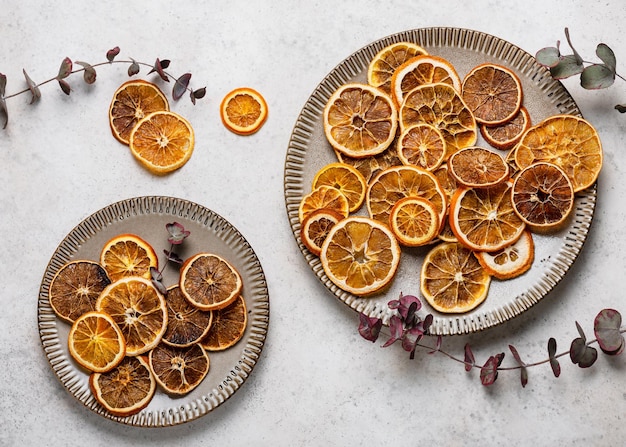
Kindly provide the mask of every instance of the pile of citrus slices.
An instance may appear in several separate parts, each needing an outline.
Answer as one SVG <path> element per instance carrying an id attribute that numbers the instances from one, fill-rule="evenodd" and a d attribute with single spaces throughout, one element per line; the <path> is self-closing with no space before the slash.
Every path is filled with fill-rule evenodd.
<path id="1" fill-rule="evenodd" d="M 242 279 L 236 269 L 222 257 L 209 253 L 199 253 L 186 260 L 180 270 L 179 282 L 169 287 L 165 296 L 151 281 L 151 267 L 158 268 L 158 259 L 152 247 L 138 235 L 122 233 L 103 245 L 99 261 L 75 260 L 63 265 L 52 279 L 49 290 L 49 301 L 56 315 L 71 325 L 68 337 L 68 347 L 71 357 L 90 374 L 88 383 L 95 398 L 110 414 L 122 417 L 136 414 L 149 404 L 158 386 L 169 395 L 176 396 L 188 393 L 200 384 L 209 371 L 209 352 L 224 350 L 236 344 L 243 336 L 247 323 L 247 309 L 242 293 Z"/>
<path id="2" fill-rule="evenodd" d="M 601 144 L 596 130 L 584 119 L 569 115 L 554 115 L 533 125 L 525 105 L 521 81 L 511 69 L 494 63 L 479 64 L 462 77 L 451 62 L 407 41 L 385 46 L 369 64 L 366 83 L 351 82 L 340 86 L 330 97 L 322 114 L 324 133 L 338 160 L 323 167 L 315 174 L 310 190 L 301 200 L 299 210 L 301 242 L 320 259 L 325 273 L 336 286 L 359 297 L 383 292 L 396 275 L 402 252 L 410 247 L 427 247 L 419 276 L 422 295 L 435 310 L 444 313 L 463 313 L 474 309 L 486 299 L 492 278 L 503 280 L 520 276 L 530 268 L 534 257 L 533 234 L 554 232 L 568 225 L 577 193 L 595 184 L 603 162 Z"/>

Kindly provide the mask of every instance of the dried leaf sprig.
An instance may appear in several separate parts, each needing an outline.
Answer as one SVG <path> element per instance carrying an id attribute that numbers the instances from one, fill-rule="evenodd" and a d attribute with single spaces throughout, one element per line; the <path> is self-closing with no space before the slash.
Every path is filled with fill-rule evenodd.
<path id="1" fill-rule="evenodd" d="M 166 257 L 166 259 L 162 269 L 160 270 L 154 267 L 150 267 L 151 279 L 153 284 L 163 295 L 167 295 L 167 288 L 163 283 L 163 273 L 169 264 L 170 262 L 179 265 L 179 266 L 183 264 L 183 260 L 178 254 L 174 252 L 174 247 L 182 244 L 186 238 L 190 235 L 190 231 L 186 230 L 183 225 L 177 222 L 176 222 L 166 224 L 166 229 L 169 235 L 167 240 L 170 244 L 169 250 L 165 249 L 163 251 Z"/>
<path id="2" fill-rule="evenodd" d="M 598 44 L 596 48 L 596 55 L 602 62 L 593 62 L 584 60 L 572 44 L 568 28 L 565 28 L 565 34 L 567 42 L 573 54 L 562 55 L 560 47 L 560 41 L 557 42 L 555 47 L 547 47 L 540 50 L 536 53 L 536 59 L 539 64 L 544 66 L 549 69 L 552 78 L 558 80 L 565 79 L 576 75 L 580 75 L 580 83 L 583 88 L 591 90 L 607 88 L 614 84 L 615 78 L 626 79 L 616 72 L 616 58 L 612 49 L 604 43 Z M 622 113 L 626 112 L 626 104 L 618 104 L 614 108 Z"/>
<path id="3" fill-rule="evenodd" d="M 64 58 L 60 65 L 58 72 L 56 76 L 39 83 L 34 82 L 24 69 L 23 73 L 26 81 L 27 88 L 8 95 L 6 94 L 7 76 L 0 72 L 0 119 L 3 129 L 7 127 L 9 118 L 7 100 L 30 92 L 31 96 L 30 105 L 35 103 L 41 99 L 41 86 L 56 81 L 64 94 L 70 95 L 72 89 L 67 79 L 73 74 L 82 72 L 84 83 L 93 84 L 96 80 L 97 75 L 96 68 L 102 66 L 116 63 L 128 64 L 127 72 L 129 77 L 137 75 L 143 66 L 149 68 L 148 74 L 156 73 L 160 79 L 166 82 L 174 81 L 172 88 L 172 98 L 176 101 L 188 92 L 191 101 L 194 105 L 197 99 L 203 98 L 206 94 L 206 87 L 195 89 L 190 88 L 191 73 L 185 73 L 177 78 L 166 71 L 170 64 L 170 60 L 157 58 L 154 64 L 137 61 L 131 58 L 127 60 L 115 60 L 121 51 L 117 46 L 107 51 L 106 56 L 107 61 L 94 64 L 81 61 L 73 61 L 68 57 Z M 75 68 L 76 64 L 81 68 Z"/>
<path id="4" fill-rule="evenodd" d="M 477 364 L 472 350 L 469 344 L 464 345 L 464 359 L 458 358 L 442 349 L 443 336 L 434 336 L 434 347 L 421 342 L 427 334 L 433 320 L 432 314 L 427 314 L 423 319 L 416 313 L 422 308 L 421 301 L 416 296 L 400 294 L 399 299 L 390 301 L 388 306 L 397 312 L 391 316 L 389 325 L 390 335 L 382 347 L 387 347 L 399 341 L 405 351 L 410 352 L 410 358 L 413 359 L 417 348 L 427 349 L 429 354 L 439 353 L 457 362 L 462 363 L 468 372 L 475 368 L 479 368 L 481 383 L 486 386 L 491 385 L 496 381 L 499 372 L 519 369 L 521 386 L 525 387 L 528 382 L 528 368 L 549 363 L 555 377 L 559 377 L 561 371 L 559 358 L 569 355 L 571 362 L 582 368 L 587 368 L 593 365 L 598 357 L 598 352 L 592 345 L 597 344 L 603 353 L 612 356 L 621 354 L 625 350 L 626 343 L 623 335 L 626 331 L 626 327 L 622 327 L 622 318 L 620 313 L 613 309 L 603 309 L 594 319 L 594 340 L 588 340 L 581 326 L 576 321 L 576 326 L 579 336 L 571 342 L 569 350 L 557 354 L 557 341 L 553 338 L 549 338 L 547 347 L 548 355 L 547 359 L 531 363 L 524 362 L 517 349 L 512 344 L 508 347 L 516 363 L 514 366 L 503 367 L 502 363 L 506 353 L 501 352 L 490 356 L 484 364 Z M 360 335 L 368 341 L 375 342 L 379 338 L 383 323 L 381 319 L 360 313 L 358 330 Z"/>

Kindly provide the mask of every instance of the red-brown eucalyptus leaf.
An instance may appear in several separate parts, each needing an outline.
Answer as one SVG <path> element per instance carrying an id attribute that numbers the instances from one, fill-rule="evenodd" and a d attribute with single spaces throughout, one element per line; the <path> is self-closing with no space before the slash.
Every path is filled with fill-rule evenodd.
<path id="1" fill-rule="evenodd" d="M 111 63 L 120 52 L 120 50 L 119 46 L 117 46 L 107 51 L 106 56 L 107 60 Z"/>
<path id="2" fill-rule="evenodd" d="M 589 367 L 593 365 L 597 359 L 597 351 L 595 348 L 588 346 L 583 338 L 580 337 L 573 340 L 570 347 L 570 358 L 573 363 L 578 365 L 581 368 L 585 368 Z"/>
<path id="3" fill-rule="evenodd" d="M 60 66 L 57 76 L 58 81 L 67 77 L 71 74 L 72 70 L 72 62 L 70 58 L 66 57 L 62 62 Z"/>
<path id="4" fill-rule="evenodd" d="M 501 353 L 494 356 L 489 357 L 486 363 L 481 367 L 480 376 L 481 382 L 484 386 L 488 386 L 494 384 L 498 376 L 498 368 L 502 361 L 504 357 L 504 353 Z"/>
<path id="5" fill-rule="evenodd" d="M 0 73 L 0 117 L 3 122 L 3 129 L 7 127 L 8 121 L 8 110 L 6 106 L 5 94 L 6 90 L 6 84 L 7 80 L 6 75 Z"/>
<path id="6" fill-rule="evenodd" d="M 603 352 L 609 355 L 617 355 L 623 352 L 625 343 L 624 337 L 620 331 L 622 322 L 621 314 L 617 310 L 611 309 L 604 309 L 594 318 L 594 333 L 600 347 Z"/>
<path id="7" fill-rule="evenodd" d="M 35 82 L 31 79 L 24 69 L 23 68 L 23 73 L 28 87 L 31 93 L 31 99 L 30 104 L 33 104 L 37 102 L 41 97 L 41 93 L 39 88 Z"/>
<path id="8" fill-rule="evenodd" d="M 553 338 L 548 339 L 548 350 L 550 365 L 555 376 L 557 379 L 560 375 L 561 370 L 560 365 L 556 357 L 557 341 Z"/>
<path id="9" fill-rule="evenodd" d="M 177 79 L 173 87 L 172 96 L 175 101 L 179 100 L 187 90 L 191 77 L 191 73 L 185 73 Z"/>
<path id="10" fill-rule="evenodd" d="M 84 68 L 84 72 L 83 76 L 84 80 L 87 84 L 93 84 L 96 80 L 96 72 L 94 68 L 91 64 L 84 62 L 78 61 L 74 62 Z"/>
<path id="11" fill-rule="evenodd" d="M 59 79 L 58 82 L 61 89 L 66 95 L 70 95 L 71 91 L 71 87 L 70 86 L 65 80 L 61 79 Z"/>
<path id="12" fill-rule="evenodd" d="M 464 356 L 465 370 L 469 372 L 475 364 L 475 358 L 470 346 L 468 342 L 464 348 Z"/>
<path id="13" fill-rule="evenodd" d="M 378 318 L 373 317 L 369 317 L 363 313 L 359 313 L 359 325 L 358 330 L 360 335 L 365 339 L 369 341 L 374 342 L 378 339 L 382 325 L 382 320 Z"/>

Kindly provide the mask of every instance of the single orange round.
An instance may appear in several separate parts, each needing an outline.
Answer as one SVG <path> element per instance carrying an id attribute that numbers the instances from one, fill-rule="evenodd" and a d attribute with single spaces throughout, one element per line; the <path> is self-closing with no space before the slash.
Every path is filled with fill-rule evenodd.
<path id="1" fill-rule="evenodd" d="M 452 175 L 458 184 L 469 187 L 477 187 L 482 188 L 495 186 L 509 179 L 509 166 L 502 156 L 490 150 L 483 148 L 474 146 L 461 149 L 450 156 L 448 160 L 449 173 Z"/>
<path id="2" fill-rule="evenodd" d="M 168 321 L 167 328 L 162 338 L 162 342 L 171 346 L 186 347 L 198 342 L 206 335 L 213 322 L 213 313 L 210 311 L 204 311 L 194 306 L 185 298 L 180 289 L 179 285 L 174 285 L 167 289 L 166 303 L 168 316 Z"/>
<path id="3" fill-rule="evenodd" d="M 398 158 L 406 165 L 414 165 L 432 171 L 441 165 L 447 154 L 447 145 L 442 133 L 435 127 L 429 124 L 419 123 L 402 130 L 397 142 Z"/>
<path id="4" fill-rule="evenodd" d="M 155 376 L 156 381 L 163 390 L 170 395 L 179 396 L 184 395 L 190 392 L 198 386 L 206 376 L 210 367 L 210 360 L 208 355 L 200 344 L 194 344 L 185 348 L 174 347 L 163 344 L 160 344 L 149 352 L 149 364 Z"/>
<path id="5" fill-rule="evenodd" d="M 531 121 L 530 114 L 524 106 L 521 106 L 518 114 L 509 121 L 503 124 L 495 126 L 488 126 L 484 124 L 480 124 L 479 128 L 482 136 L 492 147 L 503 150 L 508 150 L 514 147 L 516 143 L 520 140 L 525 131 L 531 126 Z"/>
<path id="6" fill-rule="evenodd" d="M 521 275 L 531 268 L 534 258 L 534 243 L 532 234 L 529 230 L 525 230 L 516 242 L 500 250 L 493 252 L 476 252 L 474 253 L 479 262 L 487 273 L 496 278 L 503 280 L 510 279 Z"/>
<path id="7" fill-rule="evenodd" d="M 255 133 L 260 129 L 267 119 L 268 113 L 268 107 L 264 97 L 254 89 L 243 87 L 235 89 L 227 94 L 223 99 L 220 105 L 220 115 L 222 122 L 227 129 L 237 134 L 244 135 L 249 135 Z"/>
<path id="8" fill-rule="evenodd" d="M 419 55 L 428 54 L 426 50 L 417 44 L 410 42 L 396 42 L 385 47 L 376 54 L 369 64 L 367 76 L 368 82 L 372 86 L 380 88 L 388 94 L 391 94 L 391 79 L 397 68 L 410 59 Z"/>
<path id="9" fill-rule="evenodd" d="M 79 316 L 72 325 L 68 337 L 68 347 L 71 357 L 83 367 L 92 372 L 106 372 L 116 367 L 123 359 L 126 353 L 126 346 L 122 332 L 111 316 L 103 312 L 91 311 Z"/>
<path id="10" fill-rule="evenodd" d="M 150 280 L 151 277 L 150 267 L 158 268 L 158 259 L 154 250 L 150 244 L 139 236 L 132 234 L 121 234 L 114 237 L 104 244 L 100 256 L 100 263 L 106 271 L 112 282 L 116 281 L 124 277 L 135 276 L 140 276 Z"/>
<path id="11" fill-rule="evenodd" d="M 349 207 L 349 212 L 353 212 L 359 209 L 364 201 L 367 185 L 364 177 L 356 168 L 348 164 L 342 163 L 330 163 L 321 168 L 316 174 L 312 182 L 312 189 L 314 190 L 321 186 L 329 186 L 339 190 L 345 196 L 348 201 Z"/>
<path id="12" fill-rule="evenodd" d="M 247 307 L 243 296 L 239 294 L 239 297 L 229 305 L 224 308 L 214 311 L 214 320 L 208 332 L 199 343 L 208 351 L 223 351 L 235 345 L 244 335 L 247 324 Z"/>
<path id="13" fill-rule="evenodd" d="M 415 247 L 422 246 L 431 242 L 438 235 L 441 225 L 440 217 L 434 205 L 426 199 L 419 197 L 406 197 L 401 199 L 392 207 L 389 218 L 389 226 L 401 245 L 409 247 Z"/>
<path id="14" fill-rule="evenodd" d="M 299 218 L 301 223 L 313 212 L 320 209 L 329 209 L 334 211 L 347 218 L 350 211 L 350 204 L 346 196 L 342 193 L 340 189 L 326 185 L 321 185 L 302 198 L 299 207 Z"/>
<path id="15" fill-rule="evenodd" d="M 169 106 L 167 98 L 155 84 L 142 80 L 130 80 L 121 85 L 114 94 L 109 109 L 109 122 L 113 135 L 116 139 L 124 144 L 129 145 L 130 141 L 130 134 L 138 122 L 153 112 L 158 111 L 165 111 L 169 110 Z"/>
<path id="16" fill-rule="evenodd" d="M 310 252 L 316 256 L 320 255 L 322 245 L 332 227 L 345 217 L 332 209 L 323 208 L 312 212 L 302 221 L 300 232 L 301 240 Z"/>

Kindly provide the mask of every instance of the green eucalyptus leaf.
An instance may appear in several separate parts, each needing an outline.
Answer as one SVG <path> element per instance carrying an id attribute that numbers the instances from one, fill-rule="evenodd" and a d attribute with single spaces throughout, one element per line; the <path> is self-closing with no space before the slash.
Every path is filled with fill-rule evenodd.
<path id="1" fill-rule="evenodd" d="M 27 85 L 31 93 L 31 99 L 30 104 L 32 104 L 38 101 L 41 97 L 41 93 L 39 88 L 35 82 L 31 79 L 24 69 L 23 68 L 23 73 L 26 80 Z"/>
<path id="2" fill-rule="evenodd" d="M 569 29 L 566 27 L 564 31 L 565 31 L 565 33 L 568 44 L 574 53 L 573 56 L 575 60 L 578 65 L 582 65 L 583 64 L 583 60 L 582 58 L 573 46 L 572 42 L 571 41 L 569 33 Z"/>
<path id="3" fill-rule="evenodd" d="M 561 60 L 560 56 L 560 52 L 558 48 L 554 47 L 547 47 L 538 51 L 535 56 L 538 63 L 548 68 L 551 68 L 557 65 Z"/>
<path id="4" fill-rule="evenodd" d="M 128 76 L 131 77 L 139 73 L 140 69 L 140 67 L 138 63 L 134 60 L 132 59 L 131 58 L 132 62 L 128 69 Z"/>
<path id="5" fill-rule="evenodd" d="M 76 61 L 76 63 L 84 68 L 84 81 L 88 84 L 93 84 L 96 80 L 96 72 L 92 65 L 88 63 L 79 61 Z"/>
<path id="6" fill-rule="evenodd" d="M 614 53 L 610 47 L 603 43 L 600 43 L 596 49 L 596 54 L 604 63 L 611 71 L 616 72 L 616 58 Z"/>
<path id="7" fill-rule="evenodd" d="M 553 78 L 558 80 L 563 79 L 582 73 L 584 67 L 582 63 L 578 61 L 574 55 L 567 55 L 562 57 L 558 64 L 549 69 Z"/>
<path id="8" fill-rule="evenodd" d="M 581 86 L 586 89 L 592 90 L 597 89 L 601 89 L 609 87 L 615 82 L 615 72 L 605 65 L 603 64 L 594 64 L 586 67 L 581 74 L 580 79 Z"/>

